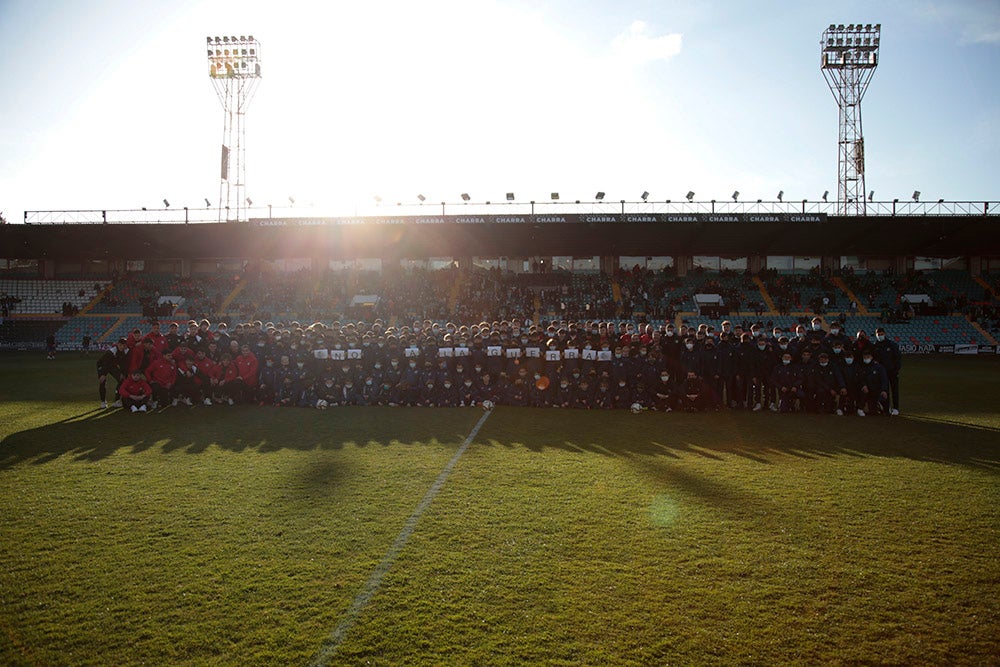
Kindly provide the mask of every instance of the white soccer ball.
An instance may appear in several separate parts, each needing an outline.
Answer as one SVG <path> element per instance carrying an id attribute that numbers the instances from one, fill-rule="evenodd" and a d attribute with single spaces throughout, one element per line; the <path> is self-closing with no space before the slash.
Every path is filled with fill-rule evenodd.
<path id="1" fill-rule="evenodd" d="M 483 409 L 488 411 L 493 409 L 495 407 L 494 406 L 493 402 L 489 400 L 484 400 L 486 401 L 483 401 L 481 405 L 482 405 Z"/>
<path id="2" fill-rule="evenodd" d="M 631 405 L 630 409 L 633 414 L 637 414 L 641 412 L 643 408 L 642 407 L 640 403 L 636 402 Z"/>
<path id="3" fill-rule="evenodd" d="M 322 410 L 327 408 L 329 403 L 325 400 L 321 399 L 319 399 L 316 404 L 316 408 Z"/>

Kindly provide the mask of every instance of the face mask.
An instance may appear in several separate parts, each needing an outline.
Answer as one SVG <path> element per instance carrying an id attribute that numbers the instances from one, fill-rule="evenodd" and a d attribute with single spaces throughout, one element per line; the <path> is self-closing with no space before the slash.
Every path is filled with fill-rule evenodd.
<path id="1" fill-rule="evenodd" d="M 470 381 L 466 381 L 464 384 L 467 388 L 472 386 L 472 382 Z"/>
<path id="2" fill-rule="evenodd" d="M 845 358 L 844 360 L 847 365 L 852 365 L 854 361 L 854 359 L 852 358 Z"/>
<path id="3" fill-rule="evenodd" d="M 815 331 L 817 331 L 821 329 L 821 326 L 818 324 L 812 324 L 812 329 Z"/>
<path id="4" fill-rule="evenodd" d="M 347 372 L 350 370 L 349 366 L 342 366 L 342 372 Z"/>
<path id="5" fill-rule="evenodd" d="M 398 362 L 396 361 L 392 361 L 391 364 L 391 366 L 396 367 L 398 366 Z"/>
<path id="6" fill-rule="evenodd" d="M 410 362 L 409 365 L 410 368 L 414 368 L 416 367 L 416 363 L 414 362 Z"/>
<path id="7" fill-rule="evenodd" d="M 331 388 L 333 387 L 333 383 L 332 382 L 330 383 L 325 383 L 325 385 L 327 388 Z"/>
<path id="8" fill-rule="evenodd" d="M 374 383 L 370 380 L 366 380 L 366 385 L 370 386 Z"/>
<path id="9" fill-rule="evenodd" d="M 339 350 L 342 349 L 342 345 L 338 344 L 336 346 L 335 344 L 335 349 Z"/>
<path id="10" fill-rule="evenodd" d="M 831 329 L 830 331 L 831 335 L 839 335 L 840 332 L 839 329 Z"/>
<path id="11" fill-rule="evenodd" d="M 539 380 L 541 377 L 541 375 L 539 374 L 535 374 L 534 377 L 535 380 Z"/>
<path id="12" fill-rule="evenodd" d="M 828 362 L 820 362 L 819 366 L 820 365 L 822 367 L 826 367 L 828 366 Z"/>
<path id="13" fill-rule="evenodd" d="M 449 389 L 451 388 L 451 384 L 449 383 L 445 383 L 444 386 L 444 388 Z"/>
<path id="14" fill-rule="evenodd" d="M 842 348 L 835 347 L 833 350 L 835 354 L 839 354 L 842 353 Z"/>
<path id="15" fill-rule="evenodd" d="M 864 358 L 862 363 L 869 364 L 873 361 L 872 360 L 871 358 Z"/>
<path id="16" fill-rule="evenodd" d="M 880 342 L 885 340 L 885 336 L 883 335 L 876 335 L 876 340 Z"/>
<path id="17" fill-rule="evenodd" d="M 762 351 L 766 349 L 766 344 L 758 344 L 758 349 Z"/>
<path id="18" fill-rule="evenodd" d="M 560 386 L 560 388 L 564 389 L 568 388 L 568 384 L 564 383 L 561 383 Z"/>
<path id="19" fill-rule="evenodd" d="M 669 330 L 664 334 L 668 337 L 672 337 L 674 336 L 674 332 Z"/>
<path id="20" fill-rule="evenodd" d="M 573 375 L 575 379 L 580 377 L 580 374 L 577 372 L 573 373 Z"/>
<path id="21" fill-rule="evenodd" d="M 639 352 L 640 356 L 644 356 L 647 354 L 647 350 L 643 349 L 642 348 Z"/>
<path id="22" fill-rule="evenodd" d="M 791 362 L 791 360 L 789 359 L 783 359 L 782 361 L 783 365 L 789 365 Z"/>
<path id="23" fill-rule="evenodd" d="M 805 336 L 805 332 L 796 332 L 796 336 L 799 338 L 804 338 Z"/>
<path id="24" fill-rule="evenodd" d="M 375 362 L 374 367 L 376 370 L 381 369 L 382 366 L 381 363 L 376 363 Z"/>
<path id="25" fill-rule="evenodd" d="M 685 346 L 687 350 L 693 350 L 694 346 L 692 343 L 686 343 Z"/>
<path id="26" fill-rule="evenodd" d="M 297 362 L 297 367 L 301 369 L 302 368 L 304 367 L 304 362 Z"/>
<path id="27" fill-rule="evenodd" d="M 782 350 L 786 350 L 788 347 L 788 345 L 786 344 L 779 344 L 779 348 Z"/>
<path id="28" fill-rule="evenodd" d="M 620 388 L 624 388 L 626 385 L 626 383 L 622 382 L 620 382 L 619 385 Z"/>

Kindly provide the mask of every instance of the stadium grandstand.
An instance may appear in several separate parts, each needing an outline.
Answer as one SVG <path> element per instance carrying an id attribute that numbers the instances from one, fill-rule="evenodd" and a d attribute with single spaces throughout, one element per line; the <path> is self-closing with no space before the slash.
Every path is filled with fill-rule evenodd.
<path id="1" fill-rule="evenodd" d="M 655 213 L 632 212 L 602 213 L 409 216 L 357 218 L 252 218 L 248 223 L 157 224 L 120 214 L 118 224 L 74 222 L 54 214 L 32 216 L 36 223 L 0 227 L 0 300 L 3 306 L 0 345 L 8 349 L 40 348 L 51 334 L 62 351 L 106 345 L 153 321 L 185 323 L 192 319 L 232 325 L 255 320 L 304 323 L 380 319 L 391 324 L 421 319 L 467 323 L 517 317 L 537 322 L 579 320 L 719 326 L 723 320 L 789 331 L 817 316 L 842 323 L 848 333 L 883 326 L 904 352 L 963 351 L 996 352 L 1000 333 L 1000 234 L 991 202 L 944 210 L 939 203 L 893 215 L 843 216 L 792 212 L 702 212 L 708 204 L 691 203 L 689 209 Z"/>

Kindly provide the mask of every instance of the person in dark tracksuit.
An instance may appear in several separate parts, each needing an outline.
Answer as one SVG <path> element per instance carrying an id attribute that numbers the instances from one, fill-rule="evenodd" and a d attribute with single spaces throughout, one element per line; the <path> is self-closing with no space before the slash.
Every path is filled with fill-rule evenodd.
<path id="1" fill-rule="evenodd" d="M 874 351 L 869 348 L 862 353 L 862 365 L 858 368 L 859 404 L 857 412 L 859 416 L 883 414 L 888 415 L 889 406 L 888 395 L 889 386 L 888 377 L 883 366 L 874 360 Z"/>
<path id="2" fill-rule="evenodd" d="M 114 347 L 104 352 L 97 361 L 97 371 L 99 386 L 99 396 L 102 408 L 108 408 L 106 383 L 109 375 L 116 380 L 116 388 L 113 395 L 117 396 L 117 386 L 121 384 L 123 376 L 126 371 L 128 360 L 128 356 L 125 339 L 123 338 L 117 341 Z"/>
<path id="3" fill-rule="evenodd" d="M 901 370 L 902 358 L 899 346 L 887 337 L 884 327 L 878 327 L 875 331 L 875 343 L 873 344 L 874 358 L 885 369 L 891 394 L 891 407 L 889 414 L 898 416 L 900 407 L 899 392 L 899 375 Z"/>
<path id="4" fill-rule="evenodd" d="M 828 354 L 824 352 L 819 355 L 818 363 L 813 369 L 812 375 L 813 391 L 813 409 L 817 412 L 824 414 L 835 413 L 839 415 L 843 415 L 843 410 L 840 404 L 840 399 L 845 386 L 843 377 L 837 364 L 831 362 Z"/>

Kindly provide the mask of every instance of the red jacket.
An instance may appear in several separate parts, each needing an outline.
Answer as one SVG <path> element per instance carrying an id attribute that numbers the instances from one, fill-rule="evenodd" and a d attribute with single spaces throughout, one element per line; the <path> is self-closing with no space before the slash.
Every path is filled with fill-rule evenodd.
<path id="1" fill-rule="evenodd" d="M 153 349 L 157 352 L 162 354 L 167 347 L 167 339 L 162 333 L 156 334 L 150 332 L 144 336 L 142 340 L 153 340 Z"/>
<path id="2" fill-rule="evenodd" d="M 207 357 L 200 360 L 196 358 L 192 362 L 198 369 L 198 374 L 201 375 L 204 380 L 218 379 L 219 375 L 218 373 L 219 369 L 217 364 Z"/>
<path id="3" fill-rule="evenodd" d="M 123 381 L 119 388 L 119 393 L 122 398 L 128 398 L 133 395 L 137 395 L 145 397 L 151 396 L 152 391 L 150 386 L 144 378 L 137 381 L 130 376 Z"/>
<path id="4" fill-rule="evenodd" d="M 222 383 L 227 383 L 237 379 L 240 377 L 240 373 L 238 365 L 234 362 L 230 362 L 228 365 L 224 364 L 219 364 L 218 367 L 220 379 Z"/>
<path id="5" fill-rule="evenodd" d="M 154 349 L 150 350 L 147 357 L 146 351 L 144 346 L 140 344 L 130 350 L 128 360 L 128 373 L 130 374 L 136 370 L 142 370 L 147 367 L 161 357 L 162 355 Z"/>
<path id="6" fill-rule="evenodd" d="M 199 386 L 202 384 L 202 379 L 199 370 L 195 364 L 193 359 L 187 358 L 181 358 L 177 364 L 177 371 L 179 376 L 182 375 L 191 379 Z"/>
<path id="7" fill-rule="evenodd" d="M 251 352 L 245 354 L 241 354 L 235 358 L 235 362 L 239 370 L 239 376 L 245 382 L 247 386 L 256 387 L 258 382 L 258 361 L 255 355 Z"/>
<path id="8" fill-rule="evenodd" d="M 179 363 L 184 359 L 194 359 L 194 352 L 189 348 L 187 348 L 185 353 L 179 346 L 171 352 L 171 356 Z"/>
<path id="9" fill-rule="evenodd" d="M 175 383 L 177 378 L 177 373 L 175 368 L 166 357 L 160 357 L 147 368 L 146 375 L 150 382 L 154 382 L 162 386 L 169 387 Z"/>

